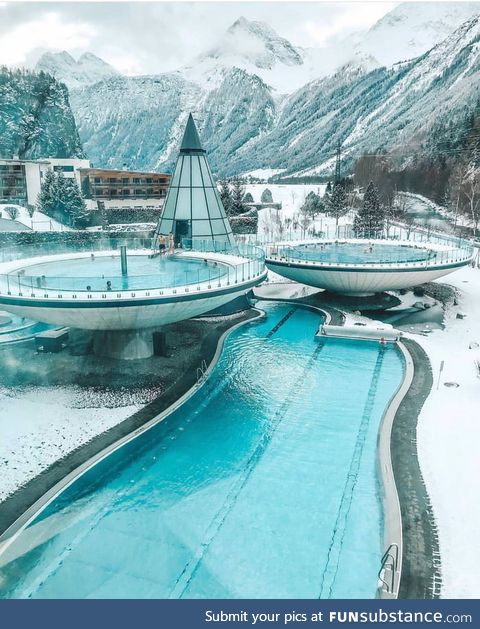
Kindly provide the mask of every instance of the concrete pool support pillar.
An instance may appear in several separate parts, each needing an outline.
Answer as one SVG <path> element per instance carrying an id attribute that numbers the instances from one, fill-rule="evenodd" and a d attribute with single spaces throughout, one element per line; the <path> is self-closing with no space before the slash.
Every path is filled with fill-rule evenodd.
<path id="1" fill-rule="evenodd" d="M 153 336 L 153 328 L 145 328 L 147 329 L 129 330 L 98 330 L 93 333 L 93 351 L 96 356 L 125 360 L 132 360 L 149 358 L 154 355 Z"/>

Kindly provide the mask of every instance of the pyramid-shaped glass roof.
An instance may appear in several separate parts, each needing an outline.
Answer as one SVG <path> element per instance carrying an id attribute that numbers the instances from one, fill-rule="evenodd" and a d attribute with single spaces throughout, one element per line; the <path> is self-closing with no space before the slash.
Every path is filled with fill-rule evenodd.
<path id="1" fill-rule="evenodd" d="M 200 241 L 213 241 L 229 248 L 236 247 L 232 231 L 208 164 L 205 151 L 202 147 L 196 126 L 191 113 L 186 126 L 179 154 L 166 198 L 161 218 L 157 227 L 156 234 L 168 235 L 173 232 L 176 244 L 180 243 L 182 239 L 193 242 L 193 246 Z"/>

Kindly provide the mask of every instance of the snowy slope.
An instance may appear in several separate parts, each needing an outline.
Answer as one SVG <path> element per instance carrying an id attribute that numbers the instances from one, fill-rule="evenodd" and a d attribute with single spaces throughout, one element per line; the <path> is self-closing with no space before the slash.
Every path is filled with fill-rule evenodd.
<path id="1" fill-rule="evenodd" d="M 208 90 L 218 86 L 218 78 L 225 69 L 238 68 L 257 76 L 279 93 L 288 93 L 299 87 L 311 79 L 310 69 L 305 63 L 305 54 L 302 49 L 294 46 L 286 39 L 279 36 L 266 22 L 252 21 L 240 16 L 227 30 L 217 44 L 202 54 L 190 64 L 179 71 L 183 76 L 200 84 Z"/>
<path id="2" fill-rule="evenodd" d="M 50 52 L 44 53 L 37 63 L 35 69 L 38 72 L 43 71 L 53 76 L 58 80 L 66 84 L 69 89 L 73 89 L 92 84 L 104 79 L 118 74 L 117 70 L 94 54 L 87 52 L 83 54 L 76 61 L 67 51 L 61 52 Z"/>
<path id="3" fill-rule="evenodd" d="M 423 54 L 441 42 L 465 21 L 480 13 L 480 5 L 476 2 L 412 2 L 400 4 L 382 18 L 370 28 L 355 46 L 356 51 L 372 56 L 382 65 L 389 66 L 399 61 L 412 59 Z"/>
<path id="4" fill-rule="evenodd" d="M 31 218 L 30 217 L 26 208 L 22 206 L 13 204 L 0 204 L 0 212 L 3 220 L 11 220 L 8 213 L 4 209 L 8 207 L 16 207 L 18 214 L 14 222 L 21 223 L 30 229 L 37 231 L 71 231 L 71 228 L 66 226 L 37 210 L 36 210 Z"/>
<path id="5" fill-rule="evenodd" d="M 460 122 L 479 97 L 478 50 L 479 16 L 469 19 L 435 47 L 410 62 L 398 63 L 388 68 L 379 66 L 376 58 L 359 47 L 353 57 L 333 74 L 311 81 L 292 92 L 290 88 L 301 83 L 310 70 L 309 52 L 293 46 L 264 23 L 238 19 L 219 43 L 188 67 L 174 73 L 145 77 L 111 77 L 95 84 L 71 91 L 71 103 L 87 154 L 96 165 L 167 170 L 171 169 L 185 115 L 191 110 L 197 121 L 214 170 L 223 175 L 270 169 L 296 175 L 310 175 L 331 170 L 337 143 L 342 143 L 346 167 L 362 152 L 380 149 L 419 152 L 428 141 L 431 127 Z M 473 11 L 471 3 L 455 10 L 449 2 L 440 7 L 436 4 L 420 11 L 416 5 L 401 5 L 378 23 L 375 36 L 368 34 L 356 44 L 377 41 L 370 49 L 379 57 L 380 44 L 385 38 L 393 43 L 384 47 L 399 57 L 394 35 L 396 23 L 399 29 L 398 42 L 404 41 L 409 28 L 431 34 L 419 43 L 406 42 L 400 54 L 405 57 L 407 44 L 414 51 L 423 50 L 450 28 L 447 20 L 457 21 Z"/>

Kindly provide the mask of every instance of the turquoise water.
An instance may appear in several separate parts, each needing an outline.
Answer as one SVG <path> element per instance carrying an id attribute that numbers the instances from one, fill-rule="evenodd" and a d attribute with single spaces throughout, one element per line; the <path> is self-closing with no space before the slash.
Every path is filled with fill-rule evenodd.
<path id="1" fill-rule="evenodd" d="M 333 263 L 353 263 L 358 264 L 373 263 L 406 262 L 423 261 L 435 257 L 435 252 L 419 247 L 394 244 L 382 244 L 372 241 L 372 243 L 335 243 L 303 245 L 288 248 L 288 256 L 306 260 Z"/>
<path id="2" fill-rule="evenodd" d="M 220 360 L 206 384 L 180 408 L 152 430 L 115 453 L 68 488 L 21 534 L 0 561 L 4 597 L 60 598 L 221 598 L 310 598 L 374 598 L 382 552 L 382 518 L 377 475 L 377 436 L 382 413 L 401 381 L 404 365 L 395 347 L 382 348 L 378 343 L 329 339 L 320 344 L 313 339 L 321 318 L 314 311 L 277 304 L 266 304 L 267 318 L 258 323 L 244 325 L 229 336 Z"/>
<path id="3" fill-rule="evenodd" d="M 227 272 L 228 266 L 195 259 L 183 259 L 178 256 L 167 255 L 150 258 L 148 256 L 132 255 L 128 257 L 128 276 L 122 276 L 120 256 L 98 256 L 42 263 L 25 267 L 25 275 L 19 277 L 22 286 L 60 290 L 87 290 L 88 285 L 92 291 L 107 291 L 107 281 L 111 281 L 111 290 L 120 290 L 166 288 L 182 285 L 198 283 L 223 277 Z M 14 286 L 17 280 L 16 276 L 10 276 Z"/>

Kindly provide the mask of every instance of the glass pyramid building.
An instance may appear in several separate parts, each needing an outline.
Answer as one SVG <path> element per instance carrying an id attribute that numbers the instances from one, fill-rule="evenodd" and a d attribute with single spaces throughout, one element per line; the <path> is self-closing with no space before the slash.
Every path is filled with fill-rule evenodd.
<path id="1" fill-rule="evenodd" d="M 205 151 L 202 147 L 194 120 L 190 113 L 186 126 L 179 154 L 166 198 L 162 215 L 156 230 L 156 236 L 173 234 L 176 247 L 182 242 L 187 249 L 202 241 L 215 242 L 215 249 L 218 244 L 221 249 L 235 247 L 235 243 L 232 231 L 208 164 Z"/>

